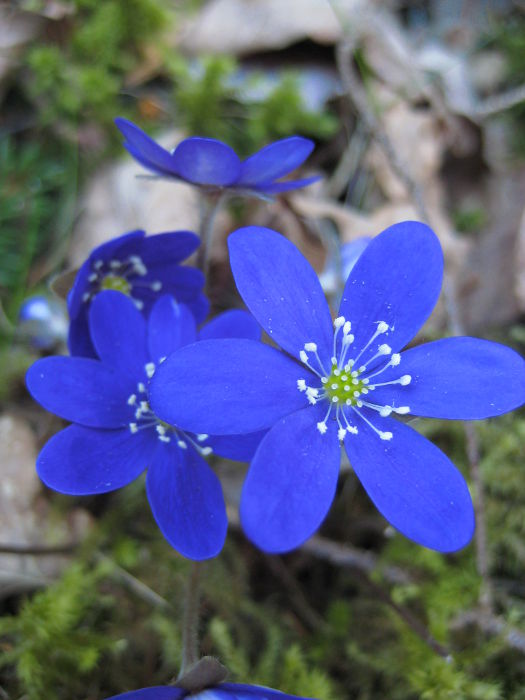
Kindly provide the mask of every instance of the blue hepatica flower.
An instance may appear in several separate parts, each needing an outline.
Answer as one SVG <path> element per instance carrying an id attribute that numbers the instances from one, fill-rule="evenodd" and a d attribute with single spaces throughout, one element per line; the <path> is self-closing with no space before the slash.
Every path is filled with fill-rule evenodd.
<path id="1" fill-rule="evenodd" d="M 129 692 L 111 697 L 107 700 L 181 700 L 189 696 L 194 700 L 309 700 L 309 699 L 283 693 L 279 691 L 259 686 L 229 683 L 222 683 L 195 693 L 173 686 L 157 686 Z"/>
<path id="2" fill-rule="evenodd" d="M 309 185 L 318 180 L 318 176 L 295 180 L 279 181 L 285 176 L 300 166 L 310 154 L 315 146 L 311 140 L 298 136 L 294 136 L 271 143 L 242 162 L 232 148 L 220 141 L 211 138 L 193 137 L 182 140 L 172 152 L 164 149 L 133 123 L 123 118 L 118 118 L 114 121 L 125 138 L 124 146 L 133 157 L 143 166 L 160 177 L 185 181 L 191 184 L 211 188 L 226 188 L 262 194 L 275 194 Z"/>
<path id="3" fill-rule="evenodd" d="M 74 423 L 50 439 L 37 458 L 37 470 L 42 481 L 52 489 L 70 495 L 98 494 L 118 489 L 134 480 L 148 467 L 146 489 L 153 514 L 163 534 L 172 546 L 189 559 L 204 559 L 216 555 L 222 547 L 228 525 L 220 482 L 203 458 L 213 451 L 228 458 L 249 461 L 262 435 L 214 437 L 198 432 L 184 432 L 159 420 L 149 406 L 148 381 L 167 354 L 189 342 L 197 340 L 194 318 L 189 310 L 168 296 L 163 296 L 155 302 L 147 322 L 129 297 L 115 291 L 106 291 L 96 296 L 89 311 L 89 325 L 94 346 L 100 359 L 56 356 L 38 360 L 28 371 L 26 380 L 29 391 L 46 409 Z M 201 332 L 203 338 L 240 337 L 255 339 L 260 336 L 259 326 L 247 312 L 233 310 L 226 312 L 209 323 Z"/>
<path id="4" fill-rule="evenodd" d="M 294 245 L 274 231 L 255 227 L 239 230 L 229 236 L 230 260 L 237 286 L 247 306 L 282 352 L 265 344 L 247 340 L 211 340 L 180 349 L 162 365 L 151 387 L 151 403 L 158 416 L 192 431 L 198 425 L 209 433 L 227 434 L 269 429 L 253 457 L 241 495 L 241 522 L 249 538 L 264 551 L 283 552 L 298 546 L 320 526 L 334 498 L 340 463 L 340 443 L 344 444 L 352 467 L 377 508 L 395 528 L 418 543 L 443 552 L 455 551 L 470 542 L 474 526 L 473 506 L 465 480 L 447 457 L 421 434 L 394 417 L 411 415 L 453 419 L 480 419 L 505 413 L 525 402 L 525 363 L 517 353 L 497 343 L 466 337 L 442 339 L 401 352 L 427 319 L 439 297 L 444 259 L 438 239 L 427 226 L 413 221 L 394 225 L 372 240 L 349 275 L 337 318 L 333 322 L 316 273 Z"/>
<path id="5" fill-rule="evenodd" d="M 190 308 L 198 321 L 202 322 L 208 313 L 209 305 L 202 291 L 204 284 L 204 276 L 199 270 L 179 264 L 195 251 L 200 243 L 198 236 L 188 231 L 169 232 L 148 236 L 140 229 L 113 239 L 95 248 L 79 270 L 72 288 L 68 296 L 68 309 L 70 317 L 68 343 L 71 354 L 95 358 L 96 353 L 90 338 L 88 323 L 88 313 L 91 302 L 101 290 L 114 290 L 127 294 L 133 301 L 138 309 L 148 314 L 159 295 L 169 294 Z"/>

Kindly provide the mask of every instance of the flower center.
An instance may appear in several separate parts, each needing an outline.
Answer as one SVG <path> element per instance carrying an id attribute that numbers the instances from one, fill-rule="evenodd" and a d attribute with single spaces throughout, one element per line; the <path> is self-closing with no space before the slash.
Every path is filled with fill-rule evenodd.
<path id="1" fill-rule="evenodd" d="M 212 448 L 203 444 L 208 438 L 208 434 L 189 434 L 161 420 L 154 414 L 149 405 L 147 389 L 144 382 L 138 382 L 136 392 L 130 395 L 127 400 L 127 404 L 134 409 L 134 420 L 129 423 L 130 433 L 135 434 L 144 429 L 155 430 L 158 440 L 164 443 L 175 442 L 178 448 L 185 450 L 190 445 L 202 456 L 209 456 L 212 452 Z M 155 363 L 149 362 L 144 367 L 145 373 L 148 379 L 152 377 L 155 371 Z"/>
<path id="2" fill-rule="evenodd" d="M 127 295 L 130 295 L 131 286 L 129 282 L 124 278 L 113 274 L 107 274 L 100 282 L 100 290 L 113 290 L 121 292 Z"/>
<path id="3" fill-rule="evenodd" d="M 358 434 L 358 428 L 352 424 L 356 414 L 383 440 L 390 440 L 393 436 L 392 432 L 379 429 L 369 420 L 370 411 L 376 411 L 382 419 L 393 413 L 402 415 L 410 412 L 409 406 L 380 405 L 370 401 L 368 394 L 378 387 L 397 384 L 405 386 L 411 383 L 411 375 L 403 375 L 393 380 L 383 382 L 376 380 L 387 368 L 399 366 L 402 357 L 397 353 L 393 353 L 389 344 L 379 342 L 378 337 L 392 330 L 385 321 L 378 322 L 374 334 L 358 353 L 353 347 L 354 336 L 351 332 L 351 323 L 343 317 L 337 317 L 334 322 L 333 352 L 329 372 L 325 367 L 317 351 L 317 344 L 313 342 L 305 343 L 304 348 L 300 353 L 300 359 L 319 379 L 319 386 L 308 386 L 305 379 L 298 379 L 297 384 L 298 390 L 305 393 L 310 404 L 314 405 L 323 400 L 328 404 L 326 417 L 316 425 L 321 434 L 325 434 L 329 428 L 327 422 L 331 416 L 338 427 L 338 438 L 342 441 L 347 433 Z M 365 362 L 359 360 L 370 347 L 376 352 Z M 376 365 L 373 369 L 369 368 L 372 363 Z M 343 337 L 338 337 L 341 330 Z"/>
<path id="4" fill-rule="evenodd" d="M 125 294 L 131 298 L 139 310 L 143 309 L 144 303 L 142 299 L 144 292 L 160 292 L 163 286 L 161 280 L 152 280 L 147 278 L 148 270 L 140 256 L 132 255 L 122 260 L 116 259 L 106 260 L 98 259 L 91 264 L 91 272 L 88 277 L 89 288 L 83 293 L 82 302 L 88 303 L 99 291 L 110 290 L 118 291 Z"/>

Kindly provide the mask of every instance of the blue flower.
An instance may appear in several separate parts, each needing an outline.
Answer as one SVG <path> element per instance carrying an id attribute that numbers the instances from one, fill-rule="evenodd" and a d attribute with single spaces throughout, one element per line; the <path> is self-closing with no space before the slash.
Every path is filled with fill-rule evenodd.
<path id="1" fill-rule="evenodd" d="M 362 236 L 342 245 L 340 249 L 341 263 L 341 272 L 343 280 L 343 283 L 345 283 L 351 271 L 366 248 L 372 239 L 367 236 Z"/>
<path id="2" fill-rule="evenodd" d="M 148 467 L 146 489 L 153 514 L 163 534 L 173 547 L 189 559 L 204 559 L 216 555 L 222 547 L 228 525 L 220 481 L 203 458 L 213 451 L 228 458 L 249 461 L 262 435 L 211 437 L 199 431 L 184 432 L 157 419 L 149 406 L 148 382 L 158 366 L 170 352 L 197 339 L 194 317 L 184 305 L 178 305 L 170 296 L 163 296 L 155 302 L 147 322 L 129 297 L 115 291 L 106 291 L 96 296 L 90 307 L 89 323 L 93 344 L 100 359 L 54 356 L 39 360 L 27 371 L 26 382 L 31 395 L 48 410 L 74 423 L 50 439 L 37 458 L 37 470 L 42 481 L 52 489 L 70 495 L 98 494 L 118 489 L 134 480 Z M 259 326 L 248 313 L 236 310 L 226 312 L 209 323 L 201 332 L 201 338 L 237 337 L 256 339 L 260 336 Z"/>
<path id="3" fill-rule="evenodd" d="M 196 693 L 191 693 L 192 700 L 309 700 L 309 699 L 283 693 L 279 691 L 260 686 L 229 683 L 222 683 Z M 112 697 L 107 700 L 180 700 L 189 696 L 191 692 L 175 686 L 157 686 L 129 692 Z"/>
<path id="4" fill-rule="evenodd" d="M 68 325 L 66 308 L 61 300 L 48 298 L 42 295 L 38 295 L 29 298 L 24 301 L 19 310 L 17 332 L 23 337 L 29 340 L 34 347 L 44 350 L 48 350 L 66 341 Z"/>
<path id="5" fill-rule="evenodd" d="M 270 429 L 261 442 L 250 465 L 241 498 L 241 521 L 248 537 L 265 552 L 284 552 L 298 546 L 320 526 L 334 498 L 340 463 L 340 442 L 344 445 L 354 471 L 379 511 L 403 534 L 421 545 L 448 553 L 468 544 L 474 529 L 473 507 L 467 486 L 459 471 L 437 447 L 395 416 L 411 415 L 450 419 L 481 419 L 510 411 L 525 402 L 525 361 L 516 353 L 503 345 L 467 337 L 441 339 L 401 352 L 428 318 L 439 297 L 444 260 L 438 239 L 428 227 L 415 221 L 394 225 L 372 240 L 349 275 L 337 318 L 333 322 L 315 271 L 291 243 L 274 231 L 256 227 L 238 230 L 229 237 L 230 260 L 237 287 L 247 306 L 272 339 L 284 351 L 250 340 L 211 340 L 178 350 L 162 365 L 151 386 L 151 402 L 156 414 L 189 430 L 197 426 L 216 435 Z"/>
<path id="6" fill-rule="evenodd" d="M 278 181 L 300 166 L 310 154 L 314 146 L 311 140 L 298 136 L 294 136 L 271 143 L 242 162 L 234 151 L 223 142 L 210 138 L 194 137 L 185 139 L 171 152 L 164 149 L 138 127 L 126 119 L 118 118 L 114 121 L 125 138 L 124 146 L 128 151 L 140 164 L 160 177 L 182 180 L 191 184 L 212 188 L 226 188 L 255 193 L 274 194 L 303 187 L 319 180 L 317 176 L 298 180 Z"/>
<path id="7" fill-rule="evenodd" d="M 122 292 L 132 298 L 137 308 L 147 314 L 160 295 L 169 294 L 190 308 L 199 323 L 205 319 L 210 305 L 201 291 L 204 285 L 204 276 L 199 270 L 179 264 L 198 248 L 200 241 L 194 233 L 187 231 L 177 231 L 148 236 L 140 229 L 113 239 L 95 248 L 79 270 L 72 288 L 68 296 L 68 309 L 70 317 L 70 327 L 68 341 L 70 352 L 75 355 L 90 357 L 97 356 L 90 337 L 88 323 L 88 313 L 91 302 L 100 291 L 111 290 Z"/>

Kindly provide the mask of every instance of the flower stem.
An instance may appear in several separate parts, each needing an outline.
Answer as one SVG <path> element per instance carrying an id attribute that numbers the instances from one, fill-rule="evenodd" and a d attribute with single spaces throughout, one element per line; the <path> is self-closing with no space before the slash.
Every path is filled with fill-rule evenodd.
<path id="1" fill-rule="evenodd" d="M 191 563 L 191 569 L 187 584 L 182 634 L 182 660 L 179 678 L 183 677 L 197 662 L 199 657 L 198 646 L 198 638 L 199 616 L 200 593 L 199 586 L 202 566 L 200 562 L 195 561 Z"/>
<path id="2" fill-rule="evenodd" d="M 219 191 L 215 191 L 207 194 L 203 197 L 199 230 L 199 234 L 201 239 L 201 244 L 198 253 L 197 262 L 197 266 L 203 273 L 207 280 L 208 276 L 213 238 L 213 229 L 215 218 L 220 207 L 226 199 L 226 194 Z"/>

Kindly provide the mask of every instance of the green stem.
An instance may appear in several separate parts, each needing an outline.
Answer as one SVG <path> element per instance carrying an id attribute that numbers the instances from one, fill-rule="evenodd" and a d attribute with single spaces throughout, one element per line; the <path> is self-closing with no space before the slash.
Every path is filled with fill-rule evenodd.
<path id="1" fill-rule="evenodd" d="M 197 662 L 199 657 L 198 644 L 199 611 L 200 597 L 199 585 L 202 565 L 198 562 L 194 561 L 191 565 L 190 573 L 187 584 L 182 634 L 182 660 L 179 678 L 183 677 Z"/>

